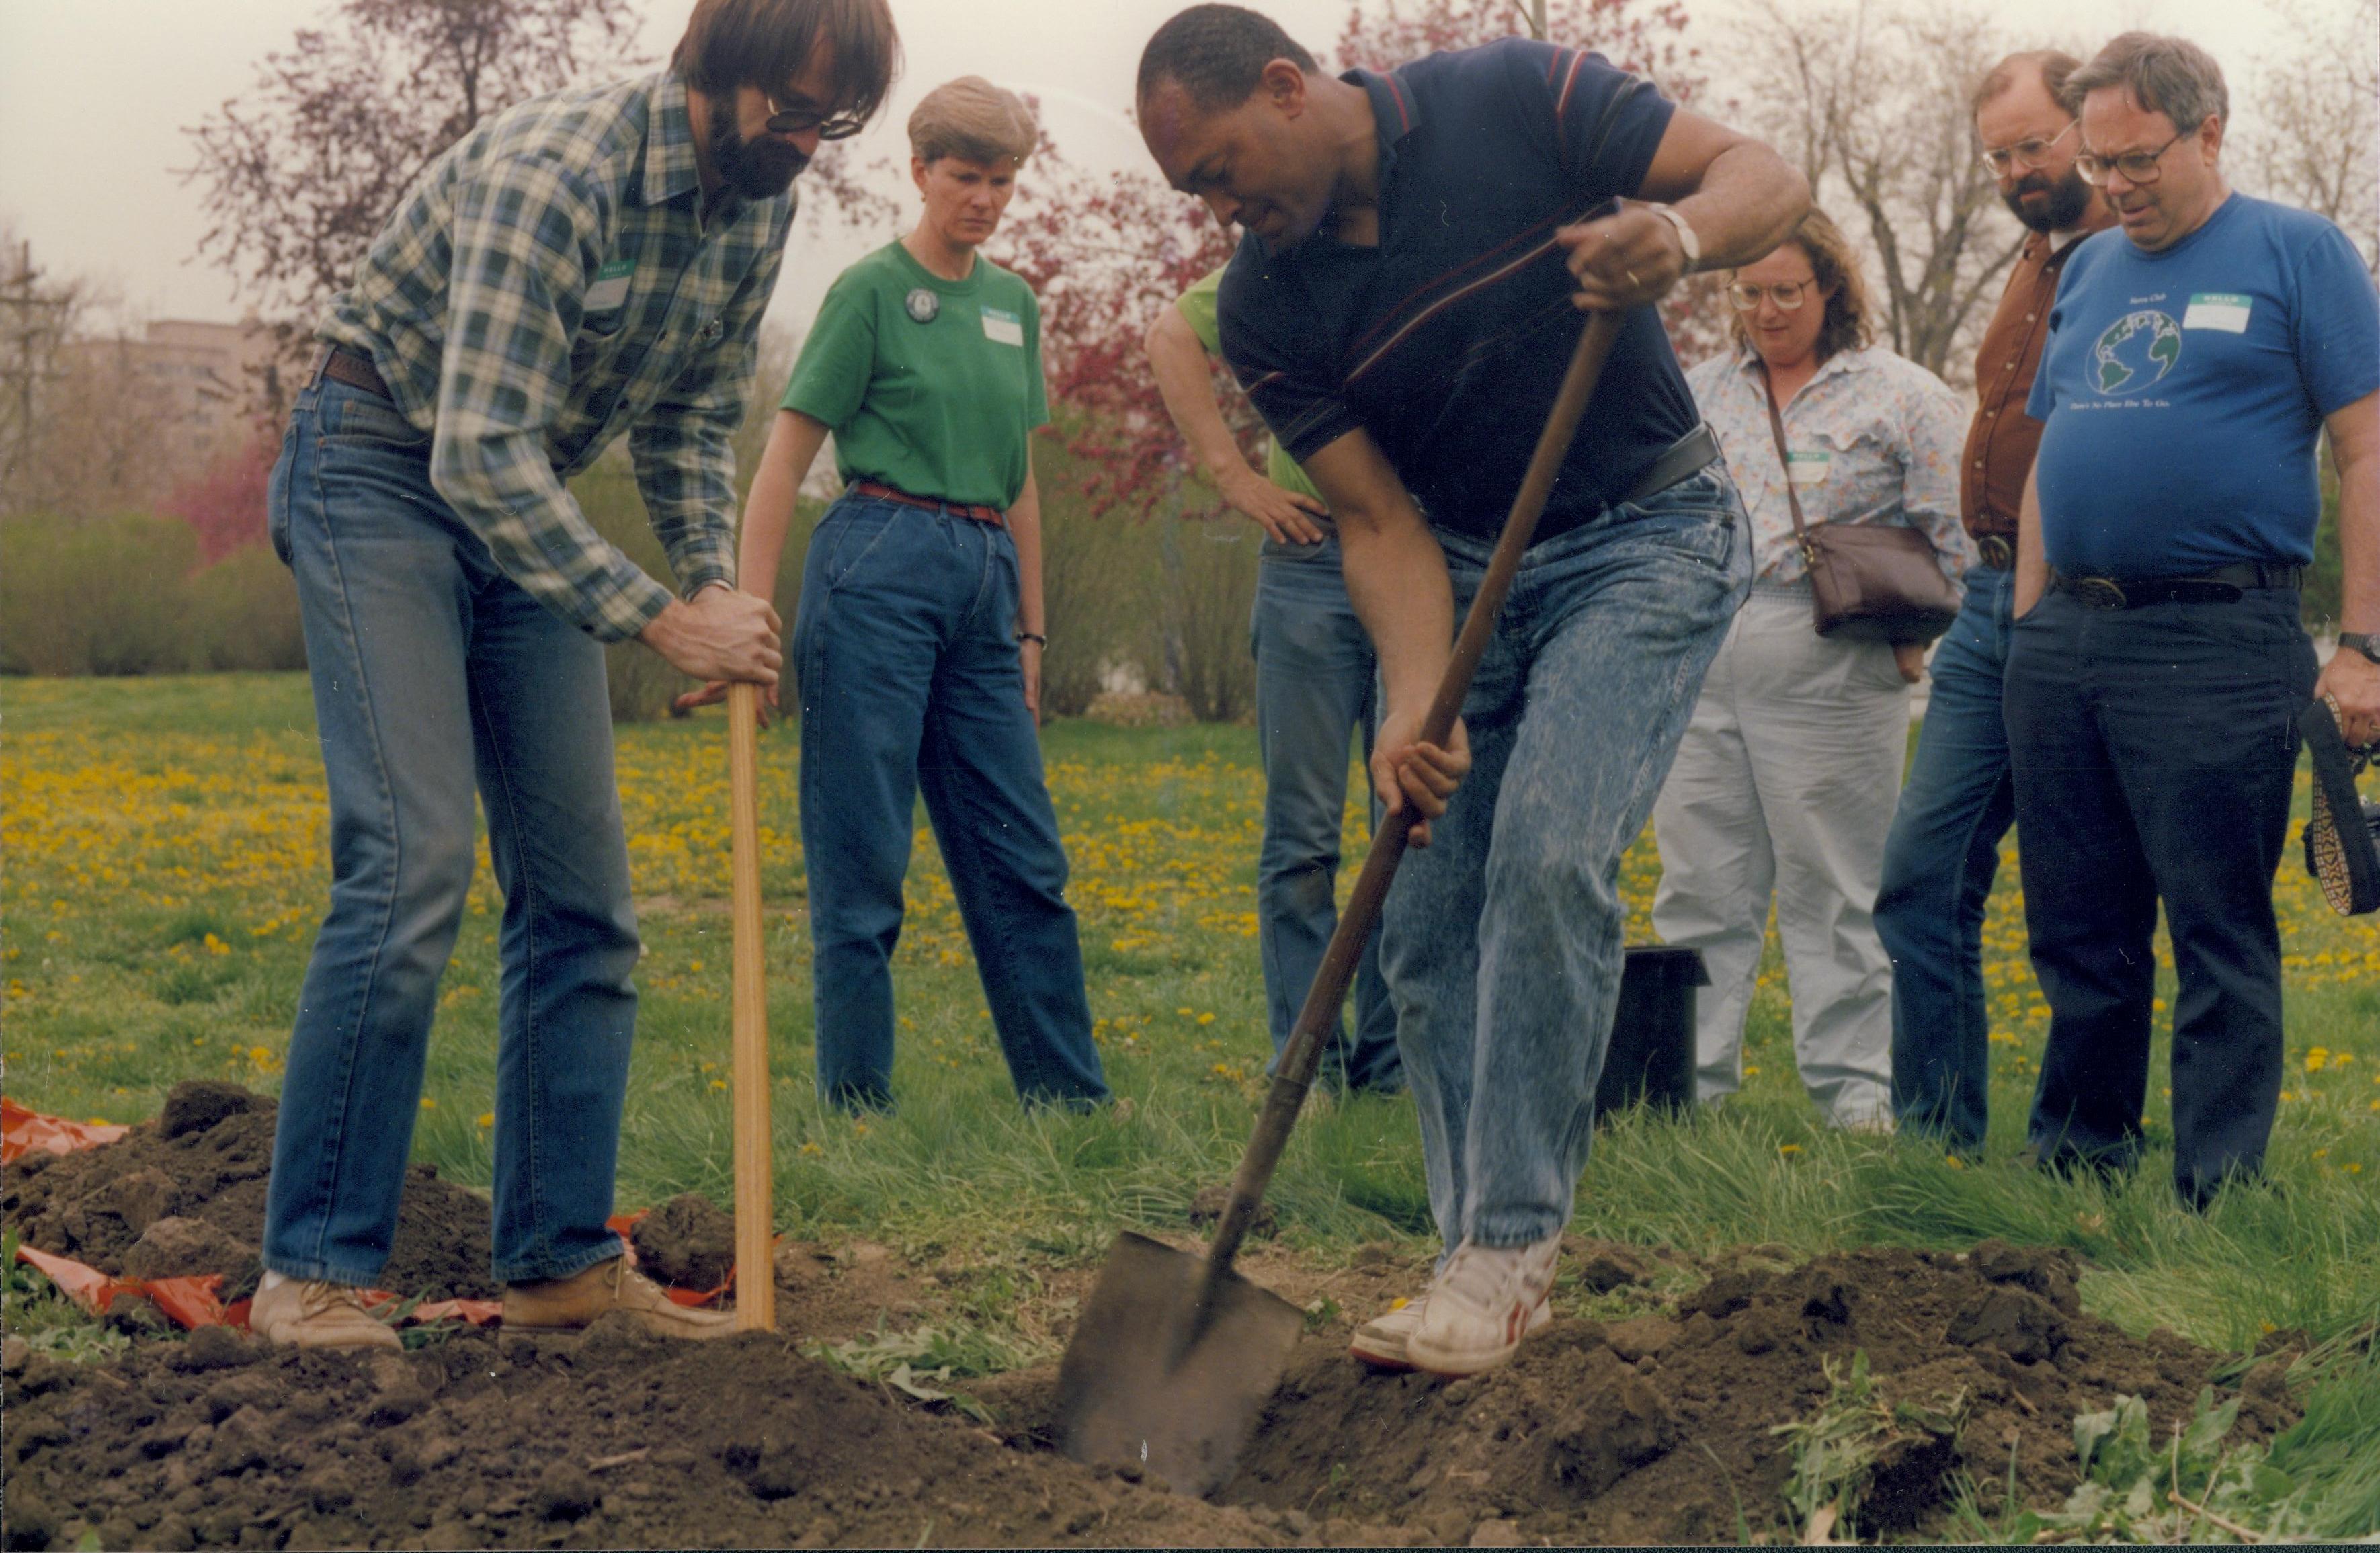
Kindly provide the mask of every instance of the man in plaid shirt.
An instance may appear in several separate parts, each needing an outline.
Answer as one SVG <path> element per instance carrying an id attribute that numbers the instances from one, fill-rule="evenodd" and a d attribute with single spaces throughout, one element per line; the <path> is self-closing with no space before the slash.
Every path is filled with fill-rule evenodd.
<path id="1" fill-rule="evenodd" d="M 776 683 L 780 623 L 766 596 L 735 588 L 732 436 L 737 428 L 802 170 L 820 141 L 856 132 L 884 100 L 899 45 L 884 0 L 699 0 L 667 71 L 637 80 L 560 91 L 491 117 L 430 165 L 318 327 L 323 346 L 271 479 L 271 532 L 298 587 L 331 801 L 334 881 L 287 1053 L 253 1328 L 272 1341 L 305 1346 L 399 1346 L 360 1301 L 391 1253 L 437 992 L 468 901 L 476 786 L 504 902 L 495 1123 L 492 1265 L 510 1327 L 576 1329 L 615 1308 L 665 1335 L 718 1336 L 727 1318 L 678 1307 L 625 1265 L 609 1217 L 633 1025 L 638 940 L 613 759 L 602 645 L 635 637 L 693 678 Z M 647 576 L 591 527 L 565 485 L 624 431 L 677 592 Z"/>

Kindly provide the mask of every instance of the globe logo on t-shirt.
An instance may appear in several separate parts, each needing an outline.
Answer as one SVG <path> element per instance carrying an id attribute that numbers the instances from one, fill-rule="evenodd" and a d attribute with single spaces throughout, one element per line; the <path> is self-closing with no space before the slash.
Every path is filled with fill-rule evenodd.
<path id="1" fill-rule="evenodd" d="M 2147 391 L 2169 372 L 2180 355 L 2183 338 L 2180 324 L 2166 312 L 2152 309 L 2132 312 L 2107 328 L 2094 344 L 2091 367 L 2093 386 L 2099 394 L 2114 397 L 2128 397 Z"/>

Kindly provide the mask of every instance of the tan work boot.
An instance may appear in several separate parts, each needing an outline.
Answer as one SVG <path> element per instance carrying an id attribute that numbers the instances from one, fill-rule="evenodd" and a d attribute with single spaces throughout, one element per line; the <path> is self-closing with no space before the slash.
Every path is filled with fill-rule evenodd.
<path id="1" fill-rule="evenodd" d="M 734 1330 L 734 1318 L 730 1314 L 681 1306 L 669 1300 L 660 1286 L 628 1268 L 625 1258 L 614 1256 L 565 1279 L 506 1285 L 503 1301 L 503 1325 L 512 1330 L 544 1331 L 582 1329 L 614 1309 L 627 1312 L 647 1330 L 658 1336 L 697 1340 L 722 1337 Z"/>
<path id="2" fill-rule="evenodd" d="M 250 1330 L 273 1343 L 299 1347 L 342 1349 L 382 1348 L 401 1351 L 403 1343 L 395 1330 L 366 1312 L 357 1288 L 326 1281 L 287 1279 L 261 1290 L 253 1297 L 249 1318 Z"/>

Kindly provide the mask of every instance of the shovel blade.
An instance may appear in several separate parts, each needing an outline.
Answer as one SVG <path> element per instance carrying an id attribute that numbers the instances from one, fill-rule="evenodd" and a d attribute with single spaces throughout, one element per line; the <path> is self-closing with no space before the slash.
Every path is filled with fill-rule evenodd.
<path id="1" fill-rule="evenodd" d="M 1228 1479 L 1282 1374 L 1304 1325 L 1297 1306 L 1231 1272 L 1225 1275 L 1208 1311 L 1199 1310 L 1208 1265 L 1202 1257 L 1127 1231 L 1118 1236 L 1061 1362 L 1057 1401 L 1057 1436 L 1062 1450 L 1076 1461 L 1101 1466 L 1136 1463 L 1178 1492 L 1205 1497 Z"/>

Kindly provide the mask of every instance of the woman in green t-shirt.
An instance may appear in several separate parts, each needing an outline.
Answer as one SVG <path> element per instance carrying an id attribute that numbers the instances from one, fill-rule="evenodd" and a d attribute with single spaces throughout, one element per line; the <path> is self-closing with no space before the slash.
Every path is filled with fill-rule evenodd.
<path id="1" fill-rule="evenodd" d="M 1076 922 L 1063 893 L 1067 871 L 1042 768 L 1036 727 L 1044 626 L 1038 508 L 1029 436 L 1049 419 L 1039 361 L 1038 301 L 1025 282 L 976 252 L 995 230 L 1038 132 L 1023 101 L 974 76 L 935 89 L 908 121 L 922 216 L 911 233 L 850 266 L 831 287 L 799 357 L 751 489 L 742 527 L 739 576 L 773 578 L 799 486 L 830 432 L 845 488 L 810 538 L 792 649 L 801 730 L 800 816 L 812 934 L 818 1082 L 828 1102 L 854 1109 L 889 1105 L 894 1025 L 889 961 L 901 929 L 914 801 L 921 792 L 946 864 L 1003 1052 L 1026 1100 L 1089 1104 L 1108 1095 L 1091 1035 Z"/>

